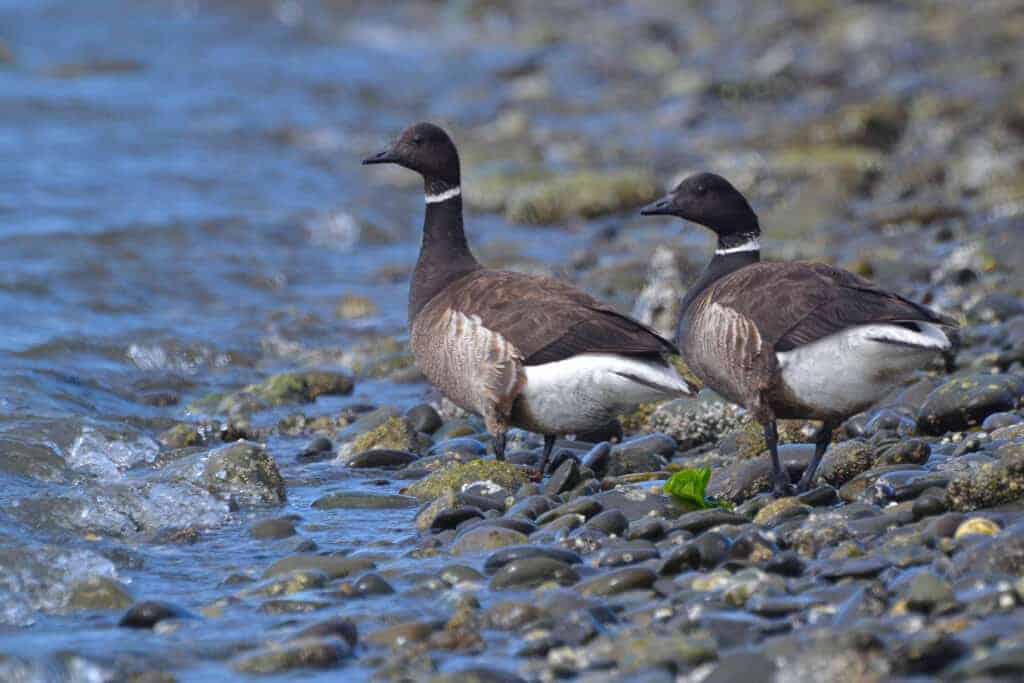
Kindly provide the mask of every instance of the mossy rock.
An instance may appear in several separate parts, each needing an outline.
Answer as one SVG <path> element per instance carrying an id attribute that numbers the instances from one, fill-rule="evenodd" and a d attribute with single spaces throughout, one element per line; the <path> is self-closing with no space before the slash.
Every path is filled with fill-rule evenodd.
<path id="1" fill-rule="evenodd" d="M 239 441 L 213 451 L 207 460 L 202 475 L 202 484 L 213 493 L 251 504 L 280 504 L 286 500 L 285 483 L 273 459 L 262 445 L 247 441 Z"/>
<path id="2" fill-rule="evenodd" d="M 646 170 L 628 170 L 603 172 L 585 171 L 549 178 L 542 182 L 528 185 L 509 197 L 506 208 L 506 217 L 512 222 L 537 225 L 561 223 L 572 217 L 592 218 L 628 210 L 652 201 L 660 193 L 660 186 L 654 176 Z"/>
<path id="3" fill-rule="evenodd" d="M 978 469 L 966 472 L 955 477 L 947 486 L 947 497 L 950 508 L 959 511 L 971 511 L 1010 503 L 1024 498 L 1024 444 L 1011 443 L 1001 447 L 995 452 L 1000 458 L 999 462 L 981 465 Z"/>
<path id="4" fill-rule="evenodd" d="M 275 375 L 260 383 L 247 386 L 238 391 L 225 394 L 213 394 L 193 402 L 189 407 L 190 412 L 248 415 L 272 407 L 293 403 L 312 403 L 321 395 L 348 395 L 354 390 L 354 383 L 351 377 L 341 373 L 321 371 L 308 371 Z"/>
<path id="5" fill-rule="evenodd" d="M 177 449 L 192 447 L 201 446 L 205 443 L 205 439 L 195 425 L 187 423 L 181 423 L 170 428 L 159 435 L 158 439 L 161 444 L 168 448 Z"/>
<path id="6" fill-rule="evenodd" d="M 347 395 L 352 393 L 354 384 L 351 378 L 341 373 L 316 371 L 296 373 L 286 373 L 273 376 L 260 384 L 252 385 L 243 390 L 251 394 L 271 406 L 275 406 L 290 403 L 312 403 L 321 395 Z"/>
<path id="7" fill-rule="evenodd" d="M 68 607 L 73 610 L 123 610 L 132 605 L 134 601 L 125 586 L 114 579 L 96 576 L 78 582 L 72 586 L 68 602 Z"/>
<path id="8" fill-rule="evenodd" d="M 1024 392 L 1024 378 L 1014 375 L 975 374 L 953 378 L 933 390 L 927 397 L 917 413 L 918 429 L 926 434 L 939 435 L 952 431 L 960 431 L 979 424 L 984 418 L 993 413 L 1015 410 Z"/>
<path id="9" fill-rule="evenodd" d="M 418 454 L 430 446 L 431 442 L 430 438 L 415 431 L 407 418 L 400 416 L 393 416 L 386 419 L 378 425 L 360 434 L 351 440 L 341 445 L 338 456 L 339 461 L 346 463 L 358 454 L 376 450 L 399 451 Z"/>
<path id="10" fill-rule="evenodd" d="M 760 424 L 754 421 L 748 421 L 724 435 L 718 442 L 718 448 L 722 454 L 741 459 L 747 459 L 756 458 L 767 450 L 763 428 Z M 801 421 L 787 420 L 778 420 L 777 424 L 779 444 L 788 443 L 802 443 L 808 440 L 802 429 L 805 423 Z"/>
<path id="11" fill-rule="evenodd" d="M 444 469 L 433 473 L 410 486 L 404 493 L 422 500 L 432 500 L 449 491 L 459 493 L 464 485 L 479 481 L 491 481 L 504 488 L 513 491 L 530 479 L 529 474 L 525 469 L 505 462 L 490 460 L 476 460 L 464 463 L 455 463 Z"/>

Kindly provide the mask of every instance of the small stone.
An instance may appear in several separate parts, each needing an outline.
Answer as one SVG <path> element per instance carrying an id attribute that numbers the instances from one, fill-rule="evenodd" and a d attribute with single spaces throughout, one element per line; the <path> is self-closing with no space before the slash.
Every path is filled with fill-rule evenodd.
<path id="1" fill-rule="evenodd" d="M 134 628 L 151 629 L 161 621 L 172 619 L 189 619 L 196 618 L 193 614 L 182 608 L 170 603 L 155 601 L 145 601 L 136 604 L 127 611 L 120 620 L 118 625 L 122 627 Z"/>
<path id="2" fill-rule="evenodd" d="M 320 436 L 311 440 L 298 455 L 296 459 L 306 462 L 310 462 L 327 459 L 333 456 L 333 445 L 329 438 Z"/>
<path id="3" fill-rule="evenodd" d="M 927 434 L 940 435 L 952 431 L 962 431 L 981 422 L 992 413 L 1009 411 L 1016 408 L 1024 391 L 1024 378 L 1012 375 L 993 375 L 980 374 L 954 378 L 934 389 L 925 400 L 918 412 L 917 420 L 920 429 Z"/>
<path id="4" fill-rule="evenodd" d="M 544 494 L 550 497 L 571 489 L 580 481 L 580 475 L 578 463 L 573 457 L 564 461 L 555 471 L 548 480 L 544 486 Z"/>
<path id="5" fill-rule="evenodd" d="M 242 592 L 242 596 L 269 597 L 276 597 L 289 595 L 324 586 L 328 580 L 328 576 L 324 572 L 314 569 L 297 569 L 287 573 L 273 576 L 262 583 L 246 589 Z"/>
<path id="6" fill-rule="evenodd" d="M 947 493 L 950 506 L 953 510 L 967 511 L 995 506 L 1015 501 L 1024 497 L 1024 444 L 1008 443 L 998 448 L 996 454 L 999 458 L 998 462 L 984 464 L 977 468 L 956 475 L 948 484 Z"/>
<path id="7" fill-rule="evenodd" d="M 661 554 L 652 543 L 644 541 L 621 543 L 606 547 L 601 551 L 597 559 L 597 567 L 619 567 L 644 562 L 658 558 Z"/>
<path id="8" fill-rule="evenodd" d="M 954 603 L 955 599 L 953 590 L 949 583 L 929 571 L 921 571 L 914 575 L 904 591 L 904 596 L 910 609 L 926 613 L 930 613 L 940 608 Z"/>
<path id="9" fill-rule="evenodd" d="M 607 469 L 606 476 L 614 477 L 638 473 L 663 471 L 667 465 L 667 459 L 674 454 L 676 447 L 675 439 L 663 434 L 649 434 L 630 439 L 612 447 Z"/>
<path id="10" fill-rule="evenodd" d="M 294 520 L 287 517 L 263 520 L 254 524 L 250 528 L 250 534 L 253 538 L 261 540 L 273 540 L 287 538 L 293 536 L 296 532 Z"/>
<path id="11" fill-rule="evenodd" d="M 451 553 L 457 556 L 462 555 L 483 553 L 504 547 L 525 544 L 528 536 L 520 532 L 499 527 L 477 527 L 468 531 L 457 538 L 451 548 Z"/>
<path id="12" fill-rule="evenodd" d="M 592 517 L 585 525 L 588 528 L 596 529 L 610 536 L 622 536 L 629 527 L 629 521 L 621 511 L 617 510 L 608 510 L 599 513 Z"/>
<path id="13" fill-rule="evenodd" d="M 577 553 L 557 546 L 531 545 L 523 545 L 503 548 L 490 555 L 485 562 L 484 571 L 490 574 L 499 570 L 508 563 L 521 559 L 535 557 L 543 557 L 567 564 L 580 564 L 583 560 Z"/>
<path id="14" fill-rule="evenodd" d="M 817 477 L 835 487 L 841 486 L 860 474 L 868 470 L 873 466 L 875 459 L 874 453 L 867 443 L 860 440 L 854 439 L 831 445 L 823 458 L 818 471 Z"/>
<path id="15" fill-rule="evenodd" d="M 460 507 L 447 508 L 436 515 L 430 526 L 431 531 L 442 531 L 448 529 L 454 529 L 464 522 L 473 519 L 483 519 L 483 514 L 479 508 L 468 506 L 458 506 Z"/>
<path id="16" fill-rule="evenodd" d="M 670 530 L 682 529 L 694 534 L 698 534 L 704 531 L 720 525 L 741 525 L 749 523 L 749 519 L 739 514 L 719 508 L 694 511 L 681 515 L 670 524 Z"/>
<path id="17" fill-rule="evenodd" d="M 384 579 L 380 575 L 371 572 L 360 576 L 352 585 L 352 595 L 356 597 L 360 597 L 391 594 L 395 592 L 393 587 Z"/>
<path id="18" fill-rule="evenodd" d="M 400 509 L 414 507 L 418 504 L 417 500 L 409 496 L 394 494 L 382 494 L 353 491 L 343 491 L 324 495 L 312 502 L 312 508 L 323 510 L 344 509 Z"/>
<path id="19" fill-rule="evenodd" d="M 776 526 L 783 521 L 799 516 L 805 516 L 809 514 L 812 508 L 793 497 L 785 497 L 773 501 L 760 510 L 753 520 L 755 524 L 766 527 Z"/>
<path id="20" fill-rule="evenodd" d="M 339 665 L 352 654 L 351 648 L 344 640 L 331 639 L 304 638 L 277 645 L 272 645 L 240 656 L 231 662 L 231 667 L 238 672 L 248 674 L 269 674 L 280 673 L 302 669 L 328 669 Z"/>
<path id="21" fill-rule="evenodd" d="M 995 522 L 983 517 L 971 517 L 961 523 L 957 528 L 954 537 L 957 540 L 971 535 L 994 536 L 1000 532 L 1000 528 Z"/>
<path id="22" fill-rule="evenodd" d="M 347 463 L 348 467 L 357 468 L 399 469 L 414 462 L 419 458 L 415 454 L 403 451 L 384 449 L 374 449 L 354 455 Z"/>
<path id="23" fill-rule="evenodd" d="M 506 489 L 513 490 L 528 481 L 529 476 L 526 470 L 508 463 L 489 460 L 475 460 L 467 463 L 454 463 L 413 484 L 406 490 L 407 494 L 422 500 L 433 500 L 446 491 L 461 492 L 464 486 L 481 481 L 490 481 Z"/>
<path id="24" fill-rule="evenodd" d="M 564 586 L 572 585 L 579 581 L 579 575 L 570 565 L 549 557 L 536 556 L 520 558 L 507 563 L 495 574 L 491 581 L 490 586 L 492 590 L 503 590 L 511 588 L 522 589 L 535 587 L 547 583 L 553 583 Z"/>
<path id="25" fill-rule="evenodd" d="M 268 578 L 292 572 L 298 570 L 314 570 L 322 572 L 331 579 L 341 578 L 374 568 L 376 563 L 367 558 L 332 555 L 322 555 L 300 554 L 283 558 L 270 566 L 263 574 L 263 578 Z"/>
<path id="26" fill-rule="evenodd" d="M 206 461 L 201 478 L 203 485 L 213 493 L 230 497 L 235 500 L 256 504 L 282 504 L 286 499 L 285 483 L 274 460 L 262 445 L 244 440 L 213 450 Z"/>
<path id="27" fill-rule="evenodd" d="M 629 567 L 613 571 L 599 576 L 579 584 L 578 589 L 581 594 L 588 597 L 603 596 L 610 596 L 633 590 L 651 588 L 659 576 L 652 570 L 644 567 Z"/>
<path id="28" fill-rule="evenodd" d="M 205 443 L 205 438 L 195 425 L 186 423 L 181 423 L 163 432 L 158 438 L 161 444 L 168 448 L 174 449 L 201 446 Z"/>
<path id="29" fill-rule="evenodd" d="M 408 410 L 405 415 L 411 427 L 418 432 L 431 434 L 438 430 L 443 424 L 443 420 L 436 410 L 430 404 L 420 404 Z"/>
<path id="30" fill-rule="evenodd" d="M 307 638 L 328 638 L 332 637 L 341 638 L 351 647 L 355 647 L 358 638 L 356 625 L 351 620 L 340 618 L 332 618 L 314 624 L 299 631 L 295 636 L 296 640 Z"/>
<path id="31" fill-rule="evenodd" d="M 596 476 L 602 477 L 606 475 L 611 457 L 612 449 L 611 444 L 606 441 L 604 441 L 592 447 L 581 459 L 581 465 L 595 473 Z"/>
<path id="32" fill-rule="evenodd" d="M 371 645 L 387 646 L 394 648 L 403 647 L 409 644 L 423 642 L 433 633 L 434 628 L 431 624 L 424 622 L 408 622 L 398 624 L 375 631 L 366 636 L 365 642 Z"/>

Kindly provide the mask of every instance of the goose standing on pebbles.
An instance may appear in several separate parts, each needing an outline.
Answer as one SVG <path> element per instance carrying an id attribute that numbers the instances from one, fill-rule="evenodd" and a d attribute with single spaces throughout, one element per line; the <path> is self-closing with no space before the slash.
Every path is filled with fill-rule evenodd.
<path id="1" fill-rule="evenodd" d="M 815 439 L 815 454 L 796 488 L 801 492 L 809 489 L 834 428 L 843 420 L 875 403 L 894 385 L 951 347 L 943 328 L 956 327 L 954 320 L 877 286 L 849 272 L 823 264 L 802 262 L 760 263 L 759 220 L 744 197 L 726 179 L 708 172 L 687 177 L 667 196 L 641 209 L 643 215 L 673 215 L 708 227 L 719 237 L 714 258 L 684 299 L 677 340 L 684 360 L 695 375 L 724 397 L 745 407 L 762 425 L 773 463 L 775 495 L 790 495 L 794 489 L 778 458 L 776 418 L 820 420 L 823 424 Z"/>
<path id="2" fill-rule="evenodd" d="M 421 248 L 411 282 L 408 311 L 413 355 L 427 378 L 458 406 L 481 415 L 494 438 L 495 457 L 503 461 L 507 429 L 513 425 L 544 435 L 544 450 L 539 471 L 543 474 L 557 436 L 598 429 L 639 404 L 693 393 L 689 386 L 664 357 L 678 352 L 674 345 L 645 326 L 571 286 L 554 279 L 482 267 L 471 252 L 463 228 L 459 157 L 455 146 L 444 130 L 430 123 L 419 123 L 407 129 L 389 149 L 362 161 L 366 164 L 396 163 L 424 176 L 426 209 Z"/>

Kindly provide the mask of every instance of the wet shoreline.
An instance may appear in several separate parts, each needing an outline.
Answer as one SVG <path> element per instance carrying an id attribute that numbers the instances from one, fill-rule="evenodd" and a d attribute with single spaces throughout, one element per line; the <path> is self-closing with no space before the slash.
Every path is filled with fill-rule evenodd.
<path id="1" fill-rule="evenodd" d="M 0 678 L 143 681 L 362 677 L 395 680 L 533 680 L 777 680 L 1014 680 L 1024 669 L 1022 398 L 1024 391 L 1024 68 L 1020 52 L 1024 15 L 1009 1 L 980 6 L 790 3 L 686 5 L 650 0 L 601 9 L 569 4 L 414 3 L 397 10 L 344 1 L 178 3 L 0 3 L 0 156 L 0 368 Z M 769 500 L 760 439 L 744 415 L 710 395 L 623 415 L 626 440 L 605 456 L 581 441 L 559 444 L 579 456 L 542 483 L 529 480 L 540 439 L 515 431 L 510 468 L 496 466 L 481 422 L 442 403 L 414 368 L 407 346 L 405 299 L 422 217 L 421 188 L 402 173 L 359 168 L 358 161 L 410 122 L 433 119 L 451 128 L 463 154 L 468 233 L 483 263 L 560 276 L 659 326 L 710 255 L 711 239 L 694 227 L 638 217 L 634 210 L 687 172 L 708 168 L 734 180 L 761 215 L 765 258 L 827 260 L 964 319 L 952 376 L 938 364 L 838 431 L 816 490 L 799 499 Z M 672 471 L 711 466 L 711 492 L 732 504 L 732 511 L 687 511 L 659 491 Z M 807 460 L 806 424 L 784 425 L 784 456 L 795 474 Z"/>

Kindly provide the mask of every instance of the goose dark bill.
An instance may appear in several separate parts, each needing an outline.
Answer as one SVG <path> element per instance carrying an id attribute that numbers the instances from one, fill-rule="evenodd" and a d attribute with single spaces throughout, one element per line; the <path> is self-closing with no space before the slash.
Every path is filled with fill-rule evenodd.
<path id="1" fill-rule="evenodd" d="M 495 456 L 504 459 L 505 432 L 511 425 L 544 434 L 545 446 L 541 464 L 542 474 L 557 436 L 597 430 L 642 403 L 693 394 L 693 390 L 665 358 L 678 353 L 676 346 L 647 327 L 577 289 L 555 279 L 482 267 L 470 250 L 463 227 L 460 166 L 457 150 L 445 130 L 427 122 L 408 128 L 390 148 L 363 163 L 394 163 L 420 173 L 424 180 L 426 208 L 421 248 L 410 286 L 409 313 L 411 345 L 416 362 L 430 382 L 458 406 L 483 416 L 488 430 L 495 436 Z"/>
<path id="2" fill-rule="evenodd" d="M 671 193 L 641 210 L 646 215 L 671 215 L 703 225 L 719 237 L 714 258 L 684 299 L 677 339 L 683 359 L 698 377 L 724 397 L 747 408 L 763 426 L 772 461 L 777 495 L 791 492 L 791 484 L 778 459 L 775 419 L 782 418 L 821 420 L 814 457 L 796 489 L 809 489 L 834 428 L 843 420 L 875 403 L 892 387 L 952 347 L 945 330 L 957 326 L 953 319 L 878 286 L 849 272 L 823 264 L 799 262 L 768 263 L 760 261 L 760 223 L 746 199 L 726 179 L 708 172 L 685 178 Z"/>

